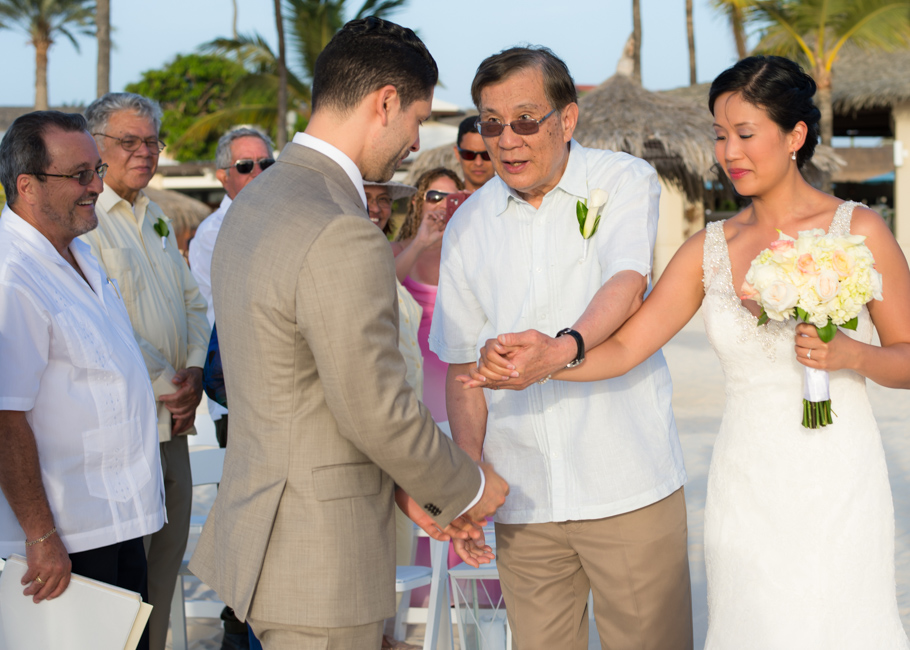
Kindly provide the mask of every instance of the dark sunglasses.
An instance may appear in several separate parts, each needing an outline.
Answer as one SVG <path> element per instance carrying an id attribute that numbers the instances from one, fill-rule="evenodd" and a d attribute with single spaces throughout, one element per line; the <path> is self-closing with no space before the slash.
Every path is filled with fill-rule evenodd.
<path id="1" fill-rule="evenodd" d="M 429 190 L 425 195 L 425 201 L 434 204 L 438 203 L 447 197 L 450 193 L 433 190 Z"/>
<path id="2" fill-rule="evenodd" d="M 491 161 L 490 154 L 486 151 L 476 151 L 465 149 L 458 147 L 458 152 L 461 158 L 467 161 L 474 161 L 478 155 L 485 161 Z"/>
<path id="3" fill-rule="evenodd" d="M 514 133 L 518 135 L 531 135 L 535 134 L 539 131 L 541 123 L 556 112 L 555 108 L 539 120 L 529 118 L 525 118 L 513 121 L 509 123 L 504 123 L 497 121 L 479 121 L 476 123 L 477 131 L 484 137 L 496 137 L 502 134 L 506 126 L 511 127 Z"/>
<path id="4" fill-rule="evenodd" d="M 53 174 L 42 172 L 35 172 L 30 174 L 36 176 L 43 176 L 65 178 L 72 178 L 77 180 L 81 186 L 88 186 L 92 181 L 96 173 L 101 180 L 105 177 L 109 164 L 103 163 L 93 170 L 89 169 L 73 174 L 66 175 L 58 174 Z"/>
<path id="5" fill-rule="evenodd" d="M 255 165 L 258 163 L 261 171 L 265 171 L 270 166 L 276 162 L 273 158 L 262 158 L 255 161 L 251 159 L 241 159 L 229 166 L 222 169 L 229 169 L 232 167 L 236 169 L 238 173 L 243 175 L 251 173 Z"/>

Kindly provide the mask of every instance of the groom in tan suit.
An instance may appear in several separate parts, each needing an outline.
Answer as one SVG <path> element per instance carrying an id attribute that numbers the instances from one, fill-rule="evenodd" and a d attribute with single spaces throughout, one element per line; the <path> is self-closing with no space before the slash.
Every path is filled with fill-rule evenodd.
<path id="1" fill-rule="evenodd" d="M 428 118 L 438 68 L 413 31 L 373 17 L 348 23 L 332 40 L 317 60 L 313 86 L 313 113 L 305 133 L 298 133 L 273 165 L 246 188 L 227 213 L 214 252 L 212 271 L 214 305 L 232 419 L 231 439 L 219 492 L 190 566 L 252 628 L 267 650 L 311 648 L 379 649 L 383 619 L 393 614 L 395 569 L 393 493 L 425 528 L 438 527 L 453 535 L 493 512 L 505 499 L 509 487 L 489 466 L 477 465 L 434 425 L 429 413 L 405 383 L 405 364 L 397 348 L 397 307 L 394 263 L 388 243 L 368 218 L 362 180 L 387 181 L 403 158 L 419 147 L 418 125 Z"/>

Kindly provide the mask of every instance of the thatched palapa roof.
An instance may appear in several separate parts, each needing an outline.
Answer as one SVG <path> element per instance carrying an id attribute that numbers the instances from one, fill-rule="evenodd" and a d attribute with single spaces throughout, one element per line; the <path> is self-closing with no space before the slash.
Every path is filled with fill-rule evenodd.
<path id="1" fill-rule="evenodd" d="M 198 226 L 212 211 L 208 205 L 198 200 L 176 191 L 161 189 L 155 189 L 147 187 L 144 191 L 151 201 L 155 202 L 172 221 L 176 232 L 190 230 Z"/>
<path id="2" fill-rule="evenodd" d="M 910 49 L 900 50 L 892 52 L 876 51 L 866 51 L 847 46 L 840 54 L 833 68 L 832 77 L 832 100 L 835 112 L 845 114 L 871 108 L 882 107 L 890 108 L 899 103 L 910 102 Z"/>
<path id="3" fill-rule="evenodd" d="M 680 187 L 691 201 L 700 201 L 704 180 L 715 177 L 714 144 L 710 112 L 690 102 L 666 95 L 647 91 L 630 78 L 622 74 L 615 74 L 579 100 L 579 122 L 574 136 L 583 146 L 625 152 L 648 161 L 663 179 Z"/>
<path id="4" fill-rule="evenodd" d="M 418 178 L 425 172 L 438 167 L 444 167 L 453 171 L 464 181 L 463 171 L 453 148 L 455 141 L 430 149 L 421 153 L 408 168 L 407 174 L 403 183 L 416 186 Z"/>

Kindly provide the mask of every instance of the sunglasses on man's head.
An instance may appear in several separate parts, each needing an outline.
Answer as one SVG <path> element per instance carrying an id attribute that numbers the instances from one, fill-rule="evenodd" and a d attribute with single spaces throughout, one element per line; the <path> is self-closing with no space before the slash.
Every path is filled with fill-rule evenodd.
<path id="1" fill-rule="evenodd" d="M 270 158 L 262 158 L 255 161 L 251 159 L 241 159 L 229 166 L 222 169 L 226 169 L 235 168 L 239 174 L 250 174 L 257 163 L 261 171 L 265 171 L 270 166 L 275 163 L 275 159 L 268 157 Z"/>
<path id="2" fill-rule="evenodd" d="M 429 190 L 425 195 L 425 201 L 432 204 L 438 203 L 447 197 L 451 193 L 434 190 Z"/>
<path id="3" fill-rule="evenodd" d="M 476 123 L 477 131 L 484 137 L 499 137 L 503 132 L 505 127 L 509 126 L 516 135 L 531 135 L 535 134 L 539 131 L 541 123 L 556 112 L 555 108 L 539 120 L 528 118 L 524 118 L 507 123 L 493 120 L 491 121 L 479 121 Z"/>
<path id="4" fill-rule="evenodd" d="M 462 148 L 458 146 L 458 152 L 461 158 L 467 161 L 474 161 L 478 155 L 485 161 L 491 161 L 490 154 L 486 151 L 476 151 Z"/>

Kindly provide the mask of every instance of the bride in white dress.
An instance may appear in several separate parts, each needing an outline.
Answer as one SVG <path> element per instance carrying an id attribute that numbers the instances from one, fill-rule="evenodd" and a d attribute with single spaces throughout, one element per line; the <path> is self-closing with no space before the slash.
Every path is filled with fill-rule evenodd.
<path id="1" fill-rule="evenodd" d="M 910 649 L 898 612 L 894 572 L 894 517 L 883 447 L 865 391 L 865 378 L 890 387 L 910 387 L 910 270 L 894 237 L 877 213 L 815 190 L 805 182 L 798 169 L 811 157 L 817 140 L 819 113 L 811 101 L 816 84 L 792 62 L 775 57 L 750 57 L 721 74 L 712 85 L 709 106 L 715 118 L 717 160 L 741 195 L 752 197 L 752 204 L 727 222 L 712 224 L 682 246 L 641 308 L 611 339 L 590 351 L 584 365 L 554 375 L 554 380 L 591 381 L 623 374 L 662 347 L 702 306 L 707 334 L 722 363 L 725 378 L 726 406 L 709 473 L 705 521 L 705 543 L 709 611 L 708 650 Z M 813 326 L 790 321 L 757 326 L 759 305 L 737 297 L 752 260 L 782 232 L 791 236 L 813 228 L 864 235 L 884 280 L 884 300 L 864 307 L 856 332 L 841 330 L 830 343 L 821 342 Z M 803 366 L 829 371 L 834 424 L 814 431 L 802 428 Z M 524 332 L 489 341 L 468 387 L 507 376 L 509 347 L 521 345 Z M 882 346 L 871 345 L 874 324 Z"/>

